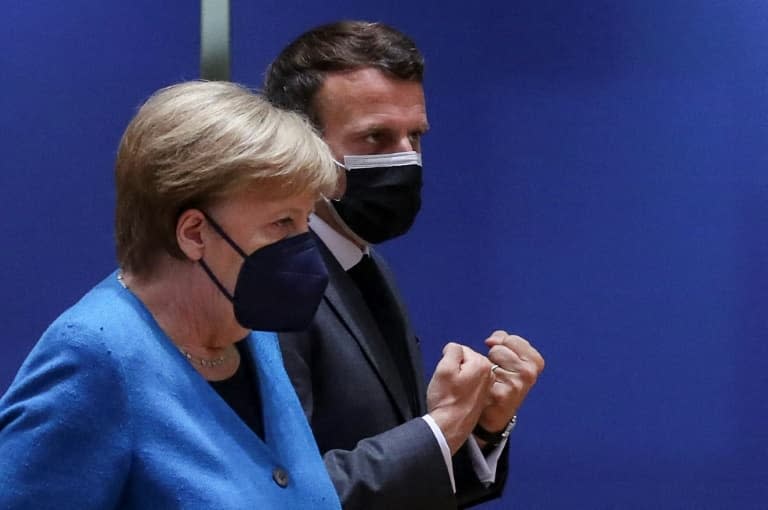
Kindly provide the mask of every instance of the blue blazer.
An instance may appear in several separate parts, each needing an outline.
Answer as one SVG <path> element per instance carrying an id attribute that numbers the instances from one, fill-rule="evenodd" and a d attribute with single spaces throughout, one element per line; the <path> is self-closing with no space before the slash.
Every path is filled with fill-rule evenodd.
<path id="1" fill-rule="evenodd" d="M 114 272 L 50 325 L 24 363 L 0 404 L 0 509 L 238 509 L 339 509 L 340 505 L 296 395 L 285 372 L 275 333 L 253 333 L 248 338 L 260 385 L 265 441 L 256 436 L 178 351 L 137 298 L 118 283 Z"/>

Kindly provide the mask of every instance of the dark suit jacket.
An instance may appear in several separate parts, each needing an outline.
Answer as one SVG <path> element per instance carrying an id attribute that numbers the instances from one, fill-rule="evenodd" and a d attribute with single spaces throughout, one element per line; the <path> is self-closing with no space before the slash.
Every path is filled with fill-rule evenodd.
<path id="1" fill-rule="evenodd" d="M 458 494 L 453 494 L 448 473 L 438 444 L 422 416 L 427 412 L 425 400 L 426 390 L 419 347 L 391 274 L 381 258 L 371 250 L 371 254 L 384 275 L 387 291 L 392 293 L 402 318 L 410 361 L 416 383 L 418 409 L 412 409 L 408 392 L 377 324 L 356 285 L 321 240 L 316 239 L 329 271 L 329 284 L 310 329 L 300 333 L 280 334 L 280 340 L 287 371 L 297 391 L 330 474 L 345 509 L 441 510 L 470 505 L 499 496 L 506 479 L 507 471 L 506 451 L 502 456 L 497 472 L 497 482 L 487 489 L 478 482 L 464 448 L 453 459 Z"/>

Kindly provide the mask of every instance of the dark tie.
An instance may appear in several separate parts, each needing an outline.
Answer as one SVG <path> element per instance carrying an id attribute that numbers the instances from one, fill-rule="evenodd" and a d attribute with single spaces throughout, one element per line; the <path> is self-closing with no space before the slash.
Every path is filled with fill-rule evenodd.
<path id="1" fill-rule="evenodd" d="M 418 402 L 416 396 L 416 385 L 406 342 L 405 327 L 396 302 L 385 280 L 373 259 L 368 255 L 364 255 L 362 260 L 351 268 L 347 272 L 356 284 L 373 316 L 398 368 L 402 382 L 408 392 L 411 408 L 414 414 L 418 413 Z"/>

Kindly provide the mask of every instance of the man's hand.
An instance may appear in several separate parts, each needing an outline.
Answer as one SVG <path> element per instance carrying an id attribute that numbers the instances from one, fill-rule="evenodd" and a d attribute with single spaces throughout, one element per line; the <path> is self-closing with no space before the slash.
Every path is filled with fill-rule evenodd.
<path id="1" fill-rule="evenodd" d="M 453 455 L 463 444 L 471 433 L 482 411 L 490 405 L 489 394 L 494 381 L 491 371 L 491 361 L 469 348 L 455 343 L 448 343 L 443 350 L 443 355 L 427 388 L 427 404 L 429 413 L 441 430 Z"/>
<path id="2" fill-rule="evenodd" d="M 504 331 L 498 330 L 485 340 L 485 344 L 490 348 L 488 358 L 492 363 L 499 366 L 494 371 L 495 381 L 490 391 L 490 404 L 482 411 L 478 424 L 489 432 L 498 432 L 504 429 L 518 410 L 532 387 L 543 370 L 545 364 L 544 360 L 537 350 L 525 339 L 516 335 L 511 335 Z"/>

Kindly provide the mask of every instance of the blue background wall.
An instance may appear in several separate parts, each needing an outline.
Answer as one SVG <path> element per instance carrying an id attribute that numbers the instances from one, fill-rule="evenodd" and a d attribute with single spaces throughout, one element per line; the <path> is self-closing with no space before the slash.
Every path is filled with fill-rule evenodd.
<path id="1" fill-rule="evenodd" d="M 285 43 L 308 27 L 338 18 L 366 18 L 390 22 L 412 35 L 428 58 L 426 90 L 432 130 L 425 141 L 425 209 L 411 234 L 386 245 L 423 340 L 426 366 L 430 372 L 445 341 L 458 340 L 482 349 L 482 338 L 500 326 L 527 336 L 547 357 L 548 367 L 523 408 L 512 442 L 512 475 L 505 497 L 486 508 L 680 508 L 768 508 L 768 360 L 768 171 L 768 4 L 759 0 L 685 2 L 680 0 L 629 2 L 547 0 L 450 5 L 419 0 L 373 4 L 336 0 L 321 3 L 233 0 L 233 79 L 258 87 L 267 64 Z M 69 1 L 3 2 L 0 18 L 0 297 L 3 332 L 0 342 L 0 391 L 4 391 L 34 341 L 53 318 L 114 267 L 112 231 L 112 163 L 120 134 L 139 103 L 160 86 L 198 76 L 199 11 L 192 0 L 111 2 Z"/>

